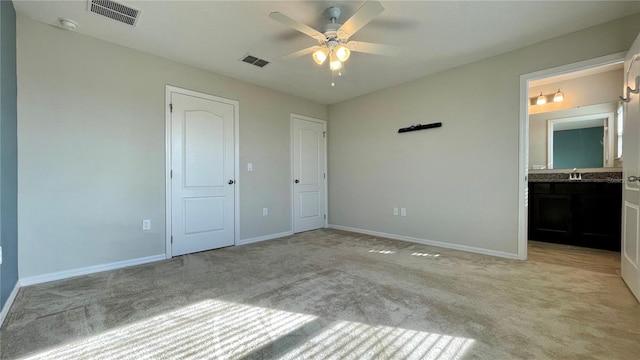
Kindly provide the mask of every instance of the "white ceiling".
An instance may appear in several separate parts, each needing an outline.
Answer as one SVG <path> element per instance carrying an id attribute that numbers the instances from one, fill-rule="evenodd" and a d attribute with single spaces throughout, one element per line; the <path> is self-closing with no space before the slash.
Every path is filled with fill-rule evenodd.
<path id="1" fill-rule="evenodd" d="M 72 1 L 37 1 L 13 0 L 17 14 L 59 27 L 59 18 L 70 18 L 79 24 L 78 33 L 90 36 L 311 100 L 321 104 L 332 104 L 425 76 L 628 15 L 640 11 L 640 2 L 634 1 L 382 1 L 385 11 L 350 39 L 361 41 L 398 45 L 402 52 L 396 59 L 354 52 L 346 64 L 346 74 L 332 87 L 328 66 L 317 67 L 310 55 L 290 60 L 276 60 L 262 69 L 239 61 L 247 53 L 267 60 L 317 44 L 315 40 L 288 28 L 268 17 L 270 12 L 279 11 L 315 28 L 320 28 L 325 22 L 323 11 L 330 6 L 339 6 L 342 10 L 342 23 L 362 5 L 363 1 L 119 1 L 142 11 L 137 26 L 132 27 L 87 11 L 86 0 Z"/>

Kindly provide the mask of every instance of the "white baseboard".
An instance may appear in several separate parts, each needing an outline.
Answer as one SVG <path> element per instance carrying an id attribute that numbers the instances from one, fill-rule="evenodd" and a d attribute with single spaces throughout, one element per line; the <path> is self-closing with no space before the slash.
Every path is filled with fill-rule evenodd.
<path id="1" fill-rule="evenodd" d="M 292 235 L 294 233 L 291 231 L 288 231 L 284 232 L 256 237 L 247 239 L 239 240 L 236 245 L 244 245 L 263 241 L 270 240 L 283 237 Z"/>
<path id="2" fill-rule="evenodd" d="M 21 286 L 19 281 L 17 281 L 12 291 L 6 301 L 0 312 L 0 327 L 2 326 L 7 315 L 16 297 Z"/>
<path id="3" fill-rule="evenodd" d="M 26 286 L 63 279 L 106 271 L 132 266 L 154 262 L 167 259 L 166 258 L 165 254 L 127 260 L 104 264 L 74 269 L 22 278 L 19 281 L 20 286 Z"/>
<path id="4" fill-rule="evenodd" d="M 509 253 L 464 245 L 455 244 L 417 238 L 400 235 L 386 233 L 343 226 L 330 224 L 329 228 L 376 236 L 393 239 L 440 247 L 450 249 L 463 251 L 493 256 L 510 259 L 519 259 L 517 254 Z"/>

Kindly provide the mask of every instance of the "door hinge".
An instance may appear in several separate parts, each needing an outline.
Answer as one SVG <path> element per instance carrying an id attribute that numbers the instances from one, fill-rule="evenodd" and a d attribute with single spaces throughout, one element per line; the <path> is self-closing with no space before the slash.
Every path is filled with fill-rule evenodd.
<path id="1" fill-rule="evenodd" d="M 171 234 L 171 244 L 173 244 L 173 237 Z"/>
<path id="2" fill-rule="evenodd" d="M 174 171 L 170 170 L 170 178 L 174 177 L 173 176 L 173 172 Z"/>
<path id="3" fill-rule="evenodd" d="M 323 176 L 326 180 L 326 173 L 324 173 Z"/>
<path id="4" fill-rule="evenodd" d="M 325 213 L 324 218 L 326 221 L 326 215 Z"/>
<path id="5" fill-rule="evenodd" d="M 323 132 L 323 137 L 326 138 L 326 132 L 327 131 Z"/>
<path id="6" fill-rule="evenodd" d="M 173 107 L 172 103 L 169 104 L 170 110 L 171 113 L 173 111 Z"/>

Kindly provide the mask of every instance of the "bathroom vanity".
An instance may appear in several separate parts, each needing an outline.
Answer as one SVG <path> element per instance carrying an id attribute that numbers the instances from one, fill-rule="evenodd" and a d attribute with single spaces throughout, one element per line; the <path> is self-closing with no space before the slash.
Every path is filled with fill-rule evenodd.
<path id="1" fill-rule="evenodd" d="M 528 232 L 530 240 L 550 242 L 609 250 L 620 251 L 621 239 L 622 177 L 622 173 L 617 171 L 613 172 L 573 173 L 569 171 L 538 174 L 533 173 L 529 175 L 528 192 L 529 215 Z"/>

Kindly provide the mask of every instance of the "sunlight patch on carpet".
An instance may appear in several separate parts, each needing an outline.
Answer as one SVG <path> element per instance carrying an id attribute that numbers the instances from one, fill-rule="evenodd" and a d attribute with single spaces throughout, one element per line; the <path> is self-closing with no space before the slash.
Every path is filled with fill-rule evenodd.
<path id="1" fill-rule="evenodd" d="M 343 321 L 339 321 L 283 356 L 280 359 L 398 359 L 449 360 L 462 359 L 465 353 L 474 343 L 473 339 L 405 329 L 381 326 L 374 326 L 358 323 Z"/>
<path id="2" fill-rule="evenodd" d="M 415 252 L 410 255 L 414 256 L 429 257 L 439 257 L 440 255 L 441 254 L 424 253 Z"/>
<path id="3" fill-rule="evenodd" d="M 388 250 L 372 250 L 374 249 L 368 251 L 371 253 L 385 254 L 394 254 L 395 252 L 396 251 Z"/>
<path id="4" fill-rule="evenodd" d="M 238 358 L 283 336 L 317 318 L 313 316 L 220 301 L 206 300 L 168 313 L 52 349 L 26 358 L 31 360 L 42 359 L 153 359 L 200 358 L 215 359 Z"/>
<path id="5" fill-rule="evenodd" d="M 311 330 L 312 334 L 304 335 L 305 331 L 300 331 L 305 325 L 319 319 L 315 316 L 215 300 L 206 300 L 167 313 L 41 352 L 26 358 L 30 360 L 97 359 L 109 360 L 132 359 L 235 359 L 255 355 L 284 339 L 291 347 L 275 346 L 283 352 L 276 358 L 289 359 L 405 359 L 448 360 L 460 359 L 473 343 L 472 339 L 391 327 L 377 326 L 345 321 L 330 322 L 327 327 Z"/>

